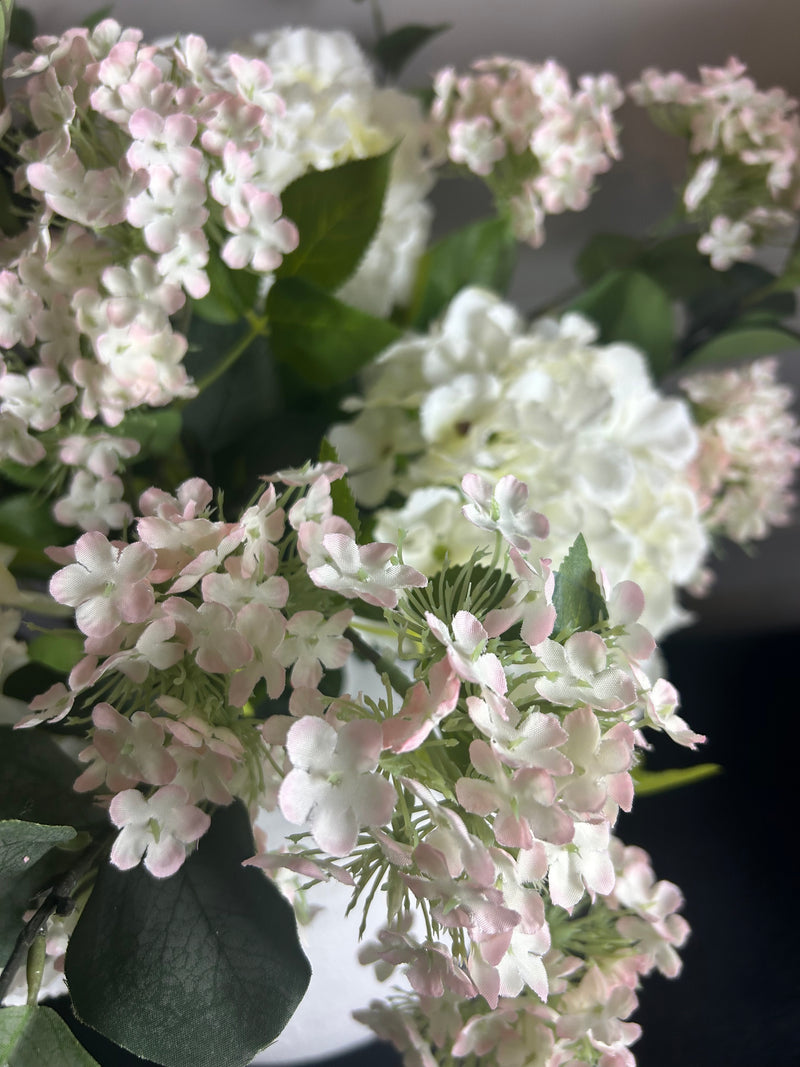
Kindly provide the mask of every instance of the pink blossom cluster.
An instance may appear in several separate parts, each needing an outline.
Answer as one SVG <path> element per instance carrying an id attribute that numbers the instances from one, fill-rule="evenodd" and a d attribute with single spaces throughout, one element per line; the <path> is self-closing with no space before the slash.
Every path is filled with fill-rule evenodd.
<path id="1" fill-rule="evenodd" d="M 385 894 L 388 925 L 362 957 L 385 972 L 401 966 L 414 993 L 412 1016 L 438 1020 L 423 1031 L 395 1008 L 363 1016 L 379 1032 L 411 1050 L 409 1063 L 434 1064 L 430 1043 L 468 1055 L 484 1045 L 502 1018 L 518 1039 L 523 1015 L 554 1055 L 540 1063 L 632 1064 L 627 1048 L 639 1030 L 624 1020 L 634 1008 L 637 979 L 655 966 L 676 974 L 675 948 L 686 938 L 678 891 L 655 885 L 640 852 L 624 853 L 611 834 L 619 812 L 632 806 L 637 748 L 645 745 L 643 728 L 659 729 L 689 748 L 702 741 L 677 714 L 678 694 L 664 679 L 652 683 L 641 666 L 654 650 L 654 640 L 638 621 L 645 603 L 639 587 L 629 581 L 597 593 L 597 621 L 584 629 L 557 617 L 555 583 L 549 560 L 537 558 L 530 541 L 547 535 L 547 522 L 530 504 L 528 487 L 509 475 L 495 485 L 471 474 L 463 482 L 465 520 L 494 533 L 496 548 L 490 564 L 480 555 L 420 588 L 410 581 L 393 605 L 384 601 L 385 618 L 401 652 L 417 661 L 413 680 L 393 677 L 385 699 L 294 695 L 287 714 L 268 721 L 279 809 L 302 832 L 286 850 L 265 850 L 249 862 L 272 872 L 284 867 L 314 881 L 333 877 L 354 888 L 354 901 Z M 338 580 L 331 565 L 310 570 L 312 579 L 332 589 Z M 594 1059 L 581 1059 L 587 1039 Z M 587 953 L 591 933 L 599 947 Z"/>
<path id="2" fill-rule="evenodd" d="M 658 124 L 688 141 L 691 174 L 682 194 L 687 213 L 710 227 L 697 244 L 716 270 L 726 270 L 735 262 L 753 258 L 755 245 L 773 230 L 793 225 L 800 206 L 800 120 L 796 114 L 797 102 L 780 89 L 760 90 L 746 74 L 746 65 L 731 57 L 724 67 L 700 67 L 700 81 L 693 82 L 680 73 L 648 69 L 628 90 L 633 101 L 647 109 Z"/>
<path id="3" fill-rule="evenodd" d="M 268 164 L 273 119 L 283 102 L 270 88 L 271 73 L 263 61 L 229 52 L 211 59 L 204 40 L 191 35 L 164 46 L 144 45 L 141 34 L 106 18 L 93 30 L 71 29 L 59 37 L 38 37 L 33 52 L 18 56 L 9 74 L 26 80 L 3 117 L 4 144 L 16 158 L 15 184 L 29 211 L 23 233 L 0 241 L 0 455 L 30 466 L 43 459 L 62 425 L 69 436 L 97 417 L 115 427 L 132 407 L 161 406 L 196 393 L 183 365 L 188 340 L 171 321 L 189 297 L 201 298 L 209 292 L 208 262 L 217 253 L 229 267 L 269 274 L 298 243 L 295 225 L 281 216 L 281 205 Z M 68 521 L 88 510 L 94 493 L 104 526 L 119 525 L 119 497 L 107 480 L 101 490 L 86 477 L 113 478 L 108 462 L 97 460 L 105 471 L 99 477 L 89 461 L 77 463 L 84 474 L 62 507 Z"/>
<path id="4" fill-rule="evenodd" d="M 625 99 L 615 78 L 609 74 L 580 77 L 578 91 L 573 91 L 567 72 L 552 60 L 539 65 L 495 55 L 475 62 L 466 74 L 459 74 L 452 68 L 444 68 L 434 78 L 435 97 L 430 113 L 434 150 L 440 156 L 484 178 L 502 206 L 509 211 L 516 236 L 537 248 L 544 242 L 544 216 L 587 207 L 596 175 L 605 172 L 620 155 L 613 113 Z"/>
<path id="5" fill-rule="evenodd" d="M 70 713 L 91 717 L 90 743 L 79 756 L 87 766 L 74 785 L 79 791 L 98 790 L 108 801 L 110 818 L 120 831 L 112 850 L 112 862 L 124 870 L 143 860 L 156 877 L 170 876 L 182 864 L 188 847 L 208 829 L 208 805 L 225 805 L 238 795 L 255 811 L 272 788 L 266 739 L 247 702 L 279 699 L 289 684 L 300 707 L 323 700 L 317 689 L 326 671 L 342 668 L 353 648 L 345 633 L 353 615 L 348 597 L 393 608 L 401 588 L 424 584 L 423 575 L 393 560 L 395 545 L 357 545 L 350 525 L 333 514 L 330 485 L 345 472 L 338 464 L 321 464 L 307 472 L 280 472 L 289 487 L 280 498 L 272 483 L 235 523 L 212 517 L 212 489 L 199 478 L 181 484 L 174 496 L 154 488 L 143 493 L 133 542 L 110 541 L 101 531 L 86 532 L 68 549 L 51 549 L 51 556 L 64 566 L 51 578 L 50 593 L 56 602 L 73 608 L 85 653 L 68 678 L 34 700 L 22 726 L 63 720 Z M 354 733 L 373 726 L 380 738 L 379 725 L 353 724 Z"/>
<path id="6" fill-rule="evenodd" d="M 700 436 L 700 450 L 690 470 L 702 507 L 704 520 L 711 531 L 743 544 L 766 537 L 773 527 L 787 525 L 795 498 L 792 487 L 800 459 L 800 427 L 791 409 L 794 398 L 790 387 L 780 384 L 777 379 L 778 364 L 776 359 L 763 359 L 736 368 L 688 376 L 682 380 L 681 387 L 693 405 Z"/>

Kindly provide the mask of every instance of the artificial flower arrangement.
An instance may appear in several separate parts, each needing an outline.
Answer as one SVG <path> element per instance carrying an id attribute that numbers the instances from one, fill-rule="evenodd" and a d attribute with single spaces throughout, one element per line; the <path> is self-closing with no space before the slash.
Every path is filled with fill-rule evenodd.
<path id="1" fill-rule="evenodd" d="M 654 969 L 676 977 L 687 932 L 678 887 L 656 879 L 646 853 L 616 837 L 617 817 L 644 793 L 706 772 L 648 772 L 643 758 L 653 732 L 693 749 L 703 739 L 678 715 L 678 693 L 659 673 L 655 640 L 686 621 L 679 593 L 708 585 L 707 558 L 719 537 L 747 544 L 788 519 L 798 431 L 771 358 L 720 369 L 714 365 L 789 350 L 800 256 L 789 240 L 800 209 L 800 126 L 791 99 L 758 89 L 735 60 L 691 79 L 650 70 L 625 91 L 610 73 L 572 83 L 559 64 L 488 56 L 464 72 L 442 70 L 419 96 L 381 86 L 437 28 L 407 25 L 379 35 L 367 55 L 347 33 L 294 29 L 265 34 L 219 52 L 191 34 L 153 45 L 106 17 L 56 36 L 33 37 L 28 14 L 1 0 L 0 31 L 23 49 L 7 70 L 0 183 L 0 472 L 2 747 L 0 1047 L 5 1061 L 81 1067 L 95 1062 L 41 999 L 67 988 L 78 1016 L 118 1045 L 169 1067 L 243 1065 L 278 1036 L 304 994 L 310 974 L 296 928 L 308 886 L 333 880 L 351 888 L 351 908 L 384 916 L 383 930 L 360 951 L 393 985 L 358 1017 L 418 1067 L 453 1064 L 632 1067 L 637 986 Z M 548 214 L 580 210 L 621 150 L 616 114 L 626 96 L 687 145 L 687 177 L 669 226 L 655 236 L 594 236 L 577 262 L 582 291 L 530 321 L 504 299 L 518 241 L 540 247 Z M 489 185 L 496 213 L 429 243 L 431 185 L 466 172 Z M 374 665 L 383 689 L 349 692 L 342 675 L 354 657 Z M 776 275 L 751 261 L 767 239 L 786 244 L 785 268 Z M 284 841 L 265 836 L 258 817 L 276 808 L 297 830 Z"/>

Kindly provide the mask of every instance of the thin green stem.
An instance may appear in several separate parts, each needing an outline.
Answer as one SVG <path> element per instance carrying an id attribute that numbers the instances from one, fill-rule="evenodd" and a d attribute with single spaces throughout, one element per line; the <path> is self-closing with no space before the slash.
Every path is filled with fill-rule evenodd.
<path id="1" fill-rule="evenodd" d="M 368 644 L 352 627 L 348 627 L 345 634 L 352 643 L 356 653 L 360 658 L 373 664 L 380 675 L 386 675 L 393 689 L 401 696 L 405 695 L 414 683 L 399 668 L 394 662 L 381 655 L 378 651 Z"/>
<path id="2" fill-rule="evenodd" d="M 198 394 L 202 392 L 215 382 L 231 368 L 257 338 L 267 333 L 266 320 L 253 316 L 249 320 L 249 329 L 229 350 L 212 370 L 197 382 Z"/>

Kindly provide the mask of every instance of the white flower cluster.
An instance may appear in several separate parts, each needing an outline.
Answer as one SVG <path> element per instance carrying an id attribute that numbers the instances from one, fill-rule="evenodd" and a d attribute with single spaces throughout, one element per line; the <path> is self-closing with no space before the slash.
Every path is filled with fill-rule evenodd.
<path id="1" fill-rule="evenodd" d="M 335 427 L 330 436 L 352 473 L 353 488 L 363 505 L 377 507 L 393 489 L 408 498 L 400 510 L 384 508 L 378 512 L 377 536 L 392 541 L 405 529 L 404 558 L 428 574 L 437 570 L 446 554 L 451 563 L 463 562 L 472 550 L 461 523 L 459 486 L 463 472 L 472 469 L 494 480 L 510 473 L 529 484 L 532 503 L 549 517 L 550 531 L 540 550 L 557 566 L 579 531 L 585 535 L 593 560 L 613 583 L 631 577 L 646 591 L 646 625 L 658 635 L 679 624 L 683 615 L 676 601 L 676 589 L 690 583 L 708 550 L 708 539 L 688 471 L 698 449 L 697 433 L 685 402 L 663 397 L 651 382 L 643 356 L 629 345 L 597 346 L 595 328 L 580 315 L 567 315 L 559 322 L 545 318 L 528 328 L 514 308 L 488 292 L 472 288 L 461 292 L 429 335 L 405 339 L 387 350 L 365 376 L 364 395 L 349 402 L 359 412 L 352 422 Z"/>

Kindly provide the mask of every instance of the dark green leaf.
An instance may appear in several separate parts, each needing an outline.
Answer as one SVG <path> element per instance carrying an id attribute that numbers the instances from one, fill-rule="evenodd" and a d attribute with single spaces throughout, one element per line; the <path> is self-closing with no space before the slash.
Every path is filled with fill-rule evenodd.
<path id="1" fill-rule="evenodd" d="M 331 169 L 304 174 L 289 185 L 281 195 L 284 215 L 295 223 L 299 232 L 298 248 L 285 257 L 276 272 L 278 278 L 297 277 L 327 290 L 337 289 L 349 278 L 366 252 L 379 223 L 394 149 L 380 155 L 348 162 Z"/>
<path id="2" fill-rule="evenodd" d="M 800 349 L 800 335 L 778 328 L 753 326 L 749 328 L 734 329 L 720 334 L 711 340 L 692 351 L 682 366 L 688 370 L 694 370 L 713 364 L 775 354 L 787 351 Z"/>
<path id="3" fill-rule="evenodd" d="M 635 785 L 636 797 L 650 794 L 654 794 L 690 785 L 721 773 L 723 768 L 716 764 L 707 763 L 685 768 L 678 768 L 660 771 L 650 771 L 642 767 L 636 767 L 631 772 Z"/>
<path id="4" fill-rule="evenodd" d="M 22 493 L 9 496 L 0 501 L 0 542 L 19 547 L 39 549 L 58 544 L 63 544 L 72 539 L 68 531 L 59 525 L 50 517 L 50 505 L 30 494 Z"/>
<path id="5" fill-rule="evenodd" d="M 391 76 L 396 76 L 419 49 L 431 39 L 450 29 L 451 23 L 441 23 L 429 26 L 417 24 L 405 25 L 379 38 L 373 47 L 375 57 L 384 70 Z"/>
<path id="6" fill-rule="evenodd" d="M 708 259 L 697 248 L 697 233 L 691 232 L 662 240 L 644 251 L 636 264 L 636 268 L 646 274 L 666 290 L 673 299 L 684 300 L 694 297 L 719 284 L 719 273 L 712 268 Z"/>
<path id="7" fill-rule="evenodd" d="M 70 940 L 66 958 L 66 973 L 74 1008 L 78 1017 L 119 1045 L 168 1067 L 243 1067 L 282 1031 L 304 994 L 311 973 L 300 948 L 292 908 L 261 871 L 240 866 L 255 851 L 246 812 L 239 802 L 215 813 L 210 830 L 180 870 L 170 878 L 157 881 L 142 866 L 123 873 L 109 864 L 100 869 L 95 887 Z"/>
<path id="8" fill-rule="evenodd" d="M 708 283 L 687 298 L 691 317 L 691 330 L 695 335 L 702 327 L 717 334 L 729 326 L 739 317 L 747 302 L 754 304 L 763 290 L 765 294 L 775 282 L 775 276 L 767 270 L 755 264 L 738 262 L 727 271 L 715 271 L 709 268 Z"/>
<path id="9" fill-rule="evenodd" d="M 84 639 L 82 635 L 73 630 L 65 629 L 51 631 L 33 638 L 28 645 L 28 652 L 30 659 L 60 673 L 68 674 L 84 655 Z"/>
<path id="10" fill-rule="evenodd" d="M 355 499 L 346 476 L 331 483 L 331 496 L 334 514 L 346 520 L 352 526 L 357 538 L 360 532 L 360 518 Z M 337 450 L 327 438 L 323 438 L 320 448 L 319 459 L 323 462 L 327 461 L 336 463 L 340 462 Z"/>
<path id="11" fill-rule="evenodd" d="M 642 246 L 639 240 L 626 235 L 613 234 L 598 234 L 591 238 L 579 255 L 576 264 L 577 273 L 583 282 L 587 284 L 593 283 L 610 271 L 628 267 L 634 264 L 640 255 Z"/>
<path id="12" fill-rule="evenodd" d="M 0 821 L 0 875 L 9 876 L 27 870 L 54 846 L 73 839 L 77 832 L 70 826 L 53 826 L 16 820 Z"/>
<path id="13" fill-rule="evenodd" d="M 218 248 L 212 247 L 206 269 L 210 284 L 210 291 L 204 298 L 192 300 L 192 309 L 205 321 L 220 325 L 229 325 L 239 322 L 255 305 L 257 299 L 259 276 L 248 270 L 232 270 L 221 259 Z"/>
<path id="14" fill-rule="evenodd" d="M 0 73 L 5 67 L 5 50 L 9 38 L 14 4 L 14 0 L 0 0 Z M 2 78 L 0 78 L 0 109 L 5 108 L 5 98 L 2 83 Z"/>
<path id="15" fill-rule="evenodd" d="M 483 286 L 504 295 L 510 281 L 516 260 L 517 243 L 505 219 L 492 218 L 473 223 L 448 235 L 432 246 L 421 260 L 418 269 L 413 298 L 405 321 L 414 328 L 422 330 L 441 312 L 460 289 L 467 285 Z"/>
<path id="16" fill-rule="evenodd" d="M 375 356 L 402 336 L 402 331 L 391 323 L 352 308 L 319 288 L 297 278 L 284 278 L 275 282 L 268 295 L 267 312 L 270 322 L 272 350 L 277 358 L 287 364 L 303 378 L 319 390 L 348 380 Z"/>
<path id="17" fill-rule="evenodd" d="M 773 284 L 773 289 L 777 292 L 792 291 L 800 288 L 800 244 L 796 244 L 791 251 L 780 275 Z"/>
<path id="18" fill-rule="evenodd" d="M 32 13 L 27 8 L 16 6 L 12 12 L 10 22 L 9 42 L 15 46 L 26 51 L 32 48 L 34 39 L 37 35 L 36 21 Z"/>
<path id="19" fill-rule="evenodd" d="M 4 1067 L 100 1067 L 78 1042 L 65 1023 L 54 1010 L 44 1006 L 22 1006 L 0 1008 L 0 1064 Z"/>
<path id="20" fill-rule="evenodd" d="M 19 820 L 57 826 L 70 825 L 80 829 L 88 829 L 106 823 L 106 814 L 94 805 L 90 797 L 75 793 L 71 787 L 81 768 L 61 750 L 42 728 L 15 730 L 9 727 L 0 727 L 0 820 Z"/>
<path id="21" fill-rule="evenodd" d="M 668 293 L 651 278 L 637 270 L 624 270 L 606 275 L 571 304 L 571 309 L 579 311 L 598 324 L 601 343 L 626 342 L 638 347 L 646 355 L 655 378 L 662 377 L 670 368 L 673 356 L 674 340 L 672 305 Z"/>
<path id="22" fill-rule="evenodd" d="M 570 633 L 579 630 L 589 630 L 608 617 L 607 608 L 589 557 L 587 545 L 583 535 L 579 534 L 557 571 L 553 596 L 553 601 L 557 614 L 554 630 L 555 634 Z"/>
<path id="23" fill-rule="evenodd" d="M 103 6 L 87 16 L 81 21 L 80 25 L 90 30 L 92 30 L 103 20 L 112 16 L 114 9 L 114 3 Z"/>

